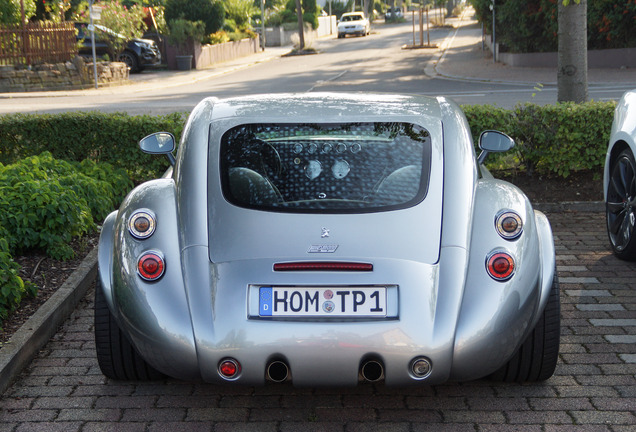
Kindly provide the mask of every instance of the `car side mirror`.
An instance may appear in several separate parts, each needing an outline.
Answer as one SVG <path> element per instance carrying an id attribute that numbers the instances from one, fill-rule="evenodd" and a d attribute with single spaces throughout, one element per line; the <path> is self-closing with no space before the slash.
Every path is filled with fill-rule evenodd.
<path id="1" fill-rule="evenodd" d="M 151 154 L 165 154 L 168 158 L 172 166 L 174 166 L 176 161 L 172 153 L 174 151 L 176 141 L 173 134 L 166 132 L 158 132 L 147 136 L 139 141 L 139 147 L 144 153 Z"/>
<path id="2" fill-rule="evenodd" d="M 501 132 L 492 130 L 481 132 L 479 139 L 479 147 L 482 151 L 478 158 L 478 163 L 482 164 L 489 153 L 502 152 L 508 151 L 514 147 L 515 143 L 513 139 L 507 135 Z"/>

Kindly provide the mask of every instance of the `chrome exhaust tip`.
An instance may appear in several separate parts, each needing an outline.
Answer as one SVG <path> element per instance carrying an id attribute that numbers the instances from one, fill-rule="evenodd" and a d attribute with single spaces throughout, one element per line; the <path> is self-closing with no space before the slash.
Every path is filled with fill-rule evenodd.
<path id="1" fill-rule="evenodd" d="M 367 381 L 372 382 L 376 382 L 382 379 L 384 375 L 384 369 L 382 364 L 378 361 L 374 360 L 364 362 L 361 368 L 361 374 L 363 378 Z"/>
<path id="2" fill-rule="evenodd" d="M 281 361 L 273 361 L 268 364 L 266 371 L 266 378 L 273 382 L 283 382 L 289 378 L 289 368 L 285 362 Z"/>

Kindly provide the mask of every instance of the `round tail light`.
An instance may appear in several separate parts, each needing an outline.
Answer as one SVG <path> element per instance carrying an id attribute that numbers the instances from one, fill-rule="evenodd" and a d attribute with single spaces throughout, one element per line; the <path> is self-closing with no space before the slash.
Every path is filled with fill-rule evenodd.
<path id="1" fill-rule="evenodd" d="M 153 213 L 148 210 L 139 210 L 131 215 L 128 222 L 128 230 L 132 236 L 138 239 L 145 239 L 149 237 L 154 233 L 156 226 L 156 219 Z"/>
<path id="2" fill-rule="evenodd" d="M 149 281 L 154 281 L 159 279 L 164 274 L 165 268 L 165 261 L 162 254 L 156 251 L 150 251 L 143 254 L 138 261 L 138 273 L 142 279 Z"/>
<path id="3" fill-rule="evenodd" d="M 512 240 L 517 238 L 521 235 L 523 228 L 523 223 L 521 217 L 516 212 L 510 211 L 501 211 L 496 217 L 495 226 L 498 233 L 503 239 Z"/>
<path id="4" fill-rule="evenodd" d="M 236 378 L 241 371 L 241 367 L 239 362 L 234 359 L 229 358 L 221 361 L 218 367 L 218 372 L 222 378 L 230 380 Z"/>
<path id="5" fill-rule="evenodd" d="M 515 262 L 513 258 L 509 253 L 501 251 L 496 251 L 488 256 L 486 263 L 487 273 L 494 279 L 498 281 L 504 281 L 510 279 L 514 273 L 515 267 Z"/>

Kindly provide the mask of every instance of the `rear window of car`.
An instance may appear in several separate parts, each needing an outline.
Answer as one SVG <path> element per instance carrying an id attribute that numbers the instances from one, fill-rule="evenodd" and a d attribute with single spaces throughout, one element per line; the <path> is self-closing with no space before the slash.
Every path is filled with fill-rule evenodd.
<path id="1" fill-rule="evenodd" d="M 221 181 L 224 196 L 231 203 L 245 208 L 289 212 L 326 212 L 333 213 L 385 211 L 413 206 L 424 199 L 428 188 L 431 154 L 430 133 L 424 128 L 410 123 L 388 122 L 370 122 L 365 123 L 313 124 L 250 124 L 237 126 L 227 131 L 221 138 L 220 159 Z"/>

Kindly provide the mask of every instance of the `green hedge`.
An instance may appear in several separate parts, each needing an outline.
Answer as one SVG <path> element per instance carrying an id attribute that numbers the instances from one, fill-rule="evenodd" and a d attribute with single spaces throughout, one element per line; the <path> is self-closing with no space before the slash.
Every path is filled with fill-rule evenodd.
<path id="1" fill-rule="evenodd" d="M 496 168 L 512 168 L 525 171 L 529 174 L 555 174 L 564 178 L 574 171 L 602 169 L 607 148 L 616 102 L 589 102 L 582 104 L 566 103 L 554 105 L 541 106 L 534 104 L 519 105 L 511 110 L 490 106 L 463 106 L 474 136 L 474 140 L 476 144 L 480 132 L 490 129 L 496 129 L 508 134 L 517 141 L 513 160 L 507 154 L 502 165 L 502 158 L 490 158 L 489 163 Z"/>
<path id="2" fill-rule="evenodd" d="M 115 167 L 125 169 L 135 183 L 160 176 L 169 165 L 165 158 L 143 154 L 138 148 L 137 141 L 147 134 L 158 131 L 172 132 L 179 140 L 187 115 L 180 113 L 163 116 L 131 116 L 120 113 L 110 114 L 90 112 L 39 115 L 23 114 L 0 116 L 0 163 L 7 164 L 46 151 L 50 152 L 54 158 L 75 161 L 89 160 L 109 163 Z M 602 168 L 615 106 L 615 102 L 589 102 L 582 104 L 565 103 L 554 105 L 541 106 L 534 104 L 523 104 L 510 109 L 486 105 L 467 105 L 462 107 L 468 119 L 476 143 L 480 132 L 489 129 L 495 129 L 507 133 L 516 140 L 517 146 L 513 160 L 508 154 L 505 164 L 516 164 L 507 168 L 523 169 L 530 173 L 551 173 L 566 177 L 573 171 Z"/>
<path id="3" fill-rule="evenodd" d="M 185 115 L 181 113 L 171 114 L 163 116 L 130 116 L 124 113 L 75 112 L 58 114 L 17 114 L 0 116 L 0 163 L 9 164 L 29 156 L 38 155 L 47 150 L 55 158 L 78 162 L 87 159 L 97 162 L 107 162 L 116 167 L 125 169 L 135 183 L 146 179 L 159 176 L 168 166 L 167 159 L 141 153 L 137 145 L 138 141 L 146 135 L 158 131 L 172 132 L 179 140 L 185 121 Z"/>
<path id="4" fill-rule="evenodd" d="M 109 164 L 90 161 L 72 162 L 54 159 L 48 151 L 40 155 L 27 157 L 14 164 L 0 165 L 0 321 L 6 317 L 9 311 L 15 309 L 25 295 L 36 295 L 37 288 L 29 283 L 25 284 L 19 275 L 19 266 L 12 260 L 12 254 L 33 250 L 43 250 L 54 259 L 63 260 L 73 257 L 74 251 L 69 245 L 73 238 L 96 229 L 95 221 L 102 221 L 121 201 L 124 195 L 133 185 L 124 170 L 114 168 Z"/>
<path id="5" fill-rule="evenodd" d="M 496 5 L 496 36 L 502 50 L 513 52 L 544 52 L 557 51 L 558 14 L 557 13 L 557 0 L 497 0 Z M 636 3 L 632 0 L 589 0 L 587 4 L 588 49 L 604 49 L 636 47 L 636 33 L 633 28 L 636 17 Z M 470 0 L 475 9 L 477 18 L 485 27 L 487 33 L 492 35 L 492 0 Z"/>

